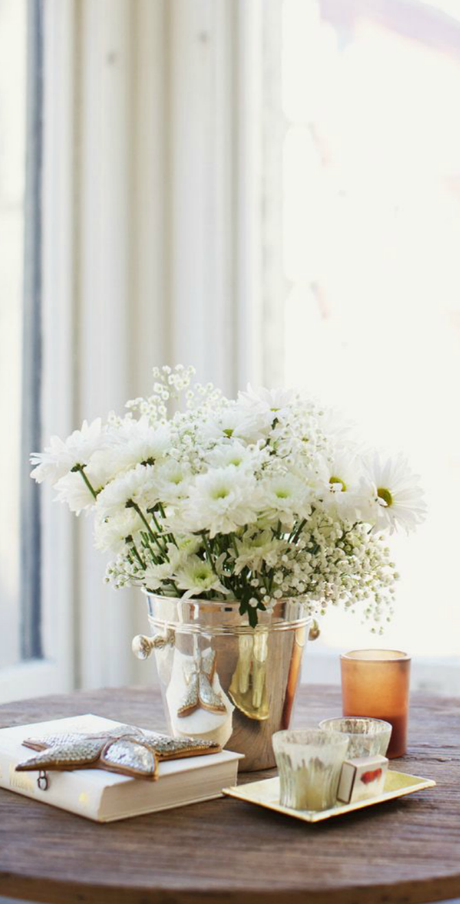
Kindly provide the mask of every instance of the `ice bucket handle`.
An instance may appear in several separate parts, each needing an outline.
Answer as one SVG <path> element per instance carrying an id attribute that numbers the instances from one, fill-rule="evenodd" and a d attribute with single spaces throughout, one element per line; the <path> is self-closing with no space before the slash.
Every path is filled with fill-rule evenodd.
<path id="1" fill-rule="evenodd" d="M 141 634 L 134 637 L 132 641 L 132 650 L 134 654 L 138 659 L 143 660 L 147 659 L 155 648 L 160 649 L 169 645 L 173 647 L 175 640 L 175 632 L 169 628 L 166 635 L 157 634 L 152 637 L 149 637 Z"/>

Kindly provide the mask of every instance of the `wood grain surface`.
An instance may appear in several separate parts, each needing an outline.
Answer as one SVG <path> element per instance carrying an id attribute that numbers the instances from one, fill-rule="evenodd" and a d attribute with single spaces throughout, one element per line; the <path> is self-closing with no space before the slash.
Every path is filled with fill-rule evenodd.
<path id="1" fill-rule="evenodd" d="M 233 799 L 227 798 L 111 824 L 98 824 L 0 789 L 0 895 L 56 904 L 216 904 L 220 902 L 246 904 L 334 904 L 415 904 L 460 896 L 460 700 L 413 695 L 407 757 L 390 763 L 396 769 L 434 779 L 439 784 L 436 788 L 318 825 L 307 825 Z M 0 706 L 0 727 L 90 712 L 158 729 L 164 726 L 159 696 L 145 688 L 99 690 L 49 697 Z M 295 721 L 302 725 L 314 725 L 322 718 L 340 714 L 339 689 L 314 686 L 302 690 Z M 243 782 L 274 775 L 270 773 L 242 775 Z"/>

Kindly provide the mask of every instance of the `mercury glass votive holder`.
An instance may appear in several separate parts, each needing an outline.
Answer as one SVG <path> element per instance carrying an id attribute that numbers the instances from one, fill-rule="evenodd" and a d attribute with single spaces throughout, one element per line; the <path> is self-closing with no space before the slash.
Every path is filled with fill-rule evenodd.
<path id="1" fill-rule="evenodd" d="M 319 724 L 320 729 L 333 730 L 347 735 L 349 739 L 349 745 L 347 753 L 347 758 L 363 757 L 379 755 L 385 756 L 388 748 L 392 731 L 392 726 L 389 722 L 377 719 L 357 717 L 345 717 L 322 720 Z"/>
<path id="2" fill-rule="evenodd" d="M 280 787 L 280 804 L 293 809 L 318 811 L 331 808 L 336 802 L 338 785 L 342 766 L 349 744 L 349 737 L 336 731 L 325 731 L 321 729 L 305 729 L 303 730 L 288 730 L 275 733 L 272 738 L 275 757 L 278 766 Z"/>
<path id="3" fill-rule="evenodd" d="M 387 721 L 392 725 L 392 733 L 387 753 L 388 758 L 400 757 L 406 752 L 409 699 L 410 657 L 402 651 L 368 649 L 352 651 L 341 656 L 342 702 L 344 716 L 370 717 Z"/>

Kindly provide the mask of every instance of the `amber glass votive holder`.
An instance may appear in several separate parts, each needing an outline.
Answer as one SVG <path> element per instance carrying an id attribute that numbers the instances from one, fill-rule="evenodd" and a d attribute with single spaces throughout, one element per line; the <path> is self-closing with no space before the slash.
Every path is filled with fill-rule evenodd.
<path id="1" fill-rule="evenodd" d="M 410 658 L 405 652 L 390 650 L 365 649 L 348 652 L 341 657 L 342 703 L 344 716 L 370 717 L 387 721 L 393 726 L 389 747 L 386 755 L 390 758 L 400 757 L 406 753 L 409 700 Z"/>

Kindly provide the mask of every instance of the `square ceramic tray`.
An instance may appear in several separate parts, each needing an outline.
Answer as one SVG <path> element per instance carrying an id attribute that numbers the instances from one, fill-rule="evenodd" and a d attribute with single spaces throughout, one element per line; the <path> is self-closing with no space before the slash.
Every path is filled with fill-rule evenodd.
<path id="1" fill-rule="evenodd" d="M 311 823 L 318 822 L 413 793 L 436 785 L 436 781 L 394 771 L 387 771 L 384 792 L 379 796 L 369 799 L 346 804 L 339 804 L 328 810 L 318 811 L 297 810 L 279 805 L 279 777 L 274 778 L 223 789 L 224 794 L 288 815 L 300 820 Z"/>

